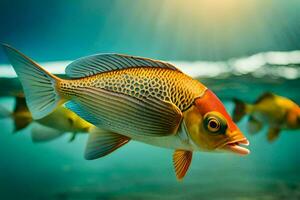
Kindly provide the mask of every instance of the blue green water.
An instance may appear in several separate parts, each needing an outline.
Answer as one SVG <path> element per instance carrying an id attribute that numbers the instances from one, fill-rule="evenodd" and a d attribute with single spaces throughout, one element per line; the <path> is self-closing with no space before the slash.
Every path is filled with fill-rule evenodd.
<path id="1" fill-rule="evenodd" d="M 265 200 L 282 199 L 300 199 L 300 151 L 299 147 L 300 137 L 300 131 L 283 131 L 278 140 L 271 144 L 266 141 L 266 129 L 254 136 L 247 134 L 246 129 L 247 117 L 240 122 L 239 126 L 250 141 L 251 155 L 243 157 L 227 153 L 210 153 L 198 152 L 194 153 L 192 163 L 187 175 L 183 181 L 177 182 L 172 165 L 172 150 L 155 147 L 133 141 L 106 157 L 92 161 L 84 160 L 83 154 L 88 135 L 78 135 L 74 141 L 70 143 L 68 141 L 71 135 L 67 134 L 56 140 L 46 143 L 33 144 L 30 137 L 30 127 L 16 134 L 12 134 L 13 125 L 11 119 L 0 119 L 1 132 L 0 137 L 0 199 L 209 199 L 217 200 L 221 199 L 236 200 L 259 199 Z M 228 110 L 232 111 L 233 105 L 230 99 L 235 96 L 252 102 L 261 92 L 267 90 L 272 91 L 292 98 L 299 103 L 300 97 L 299 93 L 300 79 L 268 78 L 256 78 L 250 75 L 207 78 L 200 78 L 220 96 Z M 10 91 L 19 87 L 15 79 L 5 79 L 7 84 L 6 90 L 2 90 L 1 95 L 5 95 L 5 91 Z M 12 109 L 14 102 L 11 97 L 1 97 L 0 104 Z"/>
<path id="2" fill-rule="evenodd" d="M 0 43 L 7 43 L 17 48 L 52 72 L 62 74 L 67 63 L 80 57 L 93 54 L 114 52 L 173 61 L 183 71 L 197 78 L 215 92 L 225 104 L 230 113 L 234 107 L 230 99 L 234 97 L 252 102 L 264 92 L 269 91 L 292 99 L 300 105 L 300 45 L 299 38 L 300 0 L 269 0 L 265 1 L 257 0 L 246 1 L 236 0 L 145 0 L 141 1 L 127 0 L 82 0 L 72 1 L 50 0 L 0 0 Z M 94 161 L 84 161 L 83 154 L 87 140 L 87 135 L 78 135 L 74 142 L 68 143 L 71 135 L 67 134 L 51 142 L 35 144 L 31 141 L 30 127 L 12 135 L 13 125 L 12 119 L 0 119 L 0 200 L 21 199 L 55 200 L 84 199 L 112 200 L 117 199 L 190 199 L 217 200 L 300 200 L 300 131 L 283 131 L 278 139 L 272 145 L 266 141 L 266 129 L 253 137 L 246 132 L 247 117 L 238 124 L 250 141 L 251 155 L 243 157 L 227 153 L 194 153 L 192 163 L 184 181 L 177 182 L 172 164 L 172 150 L 164 149 L 132 141 L 108 156 Z M 0 105 L 13 109 L 14 101 L 11 95 L 21 89 L 20 85 L 4 53 L 0 49 Z"/>

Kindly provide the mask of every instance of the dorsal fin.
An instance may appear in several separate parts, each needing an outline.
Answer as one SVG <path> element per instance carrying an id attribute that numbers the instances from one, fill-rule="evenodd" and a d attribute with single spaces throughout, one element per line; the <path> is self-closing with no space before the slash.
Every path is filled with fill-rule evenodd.
<path id="1" fill-rule="evenodd" d="M 65 72 L 69 77 L 76 78 L 84 77 L 89 76 L 103 72 L 111 71 L 116 70 L 137 67 L 151 67 L 166 68 L 179 71 L 175 66 L 169 63 L 151 59 L 133 56 L 117 54 L 99 54 L 90 56 L 80 58 L 71 63 L 66 67 Z"/>
<path id="2" fill-rule="evenodd" d="M 254 103 L 255 104 L 260 103 L 262 101 L 266 99 L 270 99 L 275 97 L 276 96 L 272 93 L 270 92 L 266 92 L 262 94 Z"/>

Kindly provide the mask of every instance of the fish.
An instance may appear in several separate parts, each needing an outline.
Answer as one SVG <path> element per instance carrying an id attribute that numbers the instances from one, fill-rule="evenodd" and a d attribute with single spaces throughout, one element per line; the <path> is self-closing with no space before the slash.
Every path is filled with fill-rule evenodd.
<path id="1" fill-rule="evenodd" d="M 31 114 L 26 104 L 25 98 L 23 94 L 19 93 L 15 93 L 17 94 L 13 94 L 13 95 L 15 99 L 15 106 L 13 111 L 12 112 L 2 106 L 0 106 L 0 118 L 12 118 L 14 122 L 14 128 L 13 133 L 15 133 L 25 128 L 33 121 L 32 118 Z"/>
<path id="2" fill-rule="evenodd" d="M 58 107 L 52 112 L 48 115 L 40 119 L 34 120 L 29 110 L 23 93 L 19 93 L 14 95 L 15 99 L 15 107 L 12 113 L 3 107 L 0 107 L 0 110 L 2 114 L 2 118 L 12 117 L 14 124 L 14 133 L 26 128 L 32 123 L 31 133 L 31 137 L 33 142 L 44 142 L 52 140 L 57 138 L 61 136 L 66 133 L 71 133 L 71 137 L 69 140 L 69 142 L 73 141 L 78 133 L 86 133 L 92 131 L 98 131 L 93 128 L 94 126 L 81 118 L 73 112 L 66 108 L 62 106 Z"/>
<path id="3" fill-rule="evenodd" d="M 14 48 L 8 45 L 3 45 L 4 50 L 18 76 L 24 90 L 27 102 L 34 119 L 41 119 L 58 106 L 63 105 L 77 114 L 82 118 L 100 129 L 101 133 L 90 133 L 84 155 L 85 159 L 90 160 L 105 156 L 133 140 L 156 146 L 174 150 L 173 157 L 173 162 L 176 178 L 182 181 L 191 163 L 193 153 L 198 151 L 217 152 L 229 151 L 241 155 L 246 155 L 251 152 L 245 147 L 250 143 L 231 118 L 220 99 L 210 90 L 199 81 L 192 78 L 170 63 L 153 59 L 121 54 L 98 54 L 80 58 L 72 62 L 64 69 L 68 78 L 62 79 L 50 73 L 34 61 Z"/>
<path id="4" fill-rule="evenodd" d="M 299 106 L 293 101 L 285 97 L 270 92 L 266 92 L 259 96 L 258 98 L 253 104 L 249 104 L 242 101 L 237 98 L 233 99 L 235 106 L 233 113 L 233 120 L 238 123 L 245 115 L 249 116 L 247 127 L 249 134 L 255 134 L 261 131 L 265 125 L 268 127 L 267 136 L 267 141 L 271 142 L 275 141 L 279 136 L 281 130 L 300 130 L 300 110 Z"/>

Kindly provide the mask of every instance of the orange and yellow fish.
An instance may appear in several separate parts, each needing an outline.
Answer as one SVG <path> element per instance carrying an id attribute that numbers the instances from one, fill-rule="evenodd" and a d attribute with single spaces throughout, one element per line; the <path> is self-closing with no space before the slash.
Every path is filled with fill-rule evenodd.
<path id="1" fill-rule="evenodd" d="M 177 178 L 182 179 L 185 175 L 190 165 L 194 151 L 217 151 L 228 150 L 241 155 L 249 154 L 249 150 L 240 145 L 249 145 L 248 141 L 233 121 L 216 95 L 202 84 L 183 73 L 170 63 L 139 57 L 116 54 L 101 54 L 80 58 L 67 66 L 65 72 L 71 79 L 61 79 L 48 72 L 35 62 L 12 47 L 4 44 L 4 49 L 22 84 L 29 108 L 32 113 L 34 119 L 40 119 L 52 112 L 56 107 L 63 104 L 84 119 L 103 130 L 101 133 L 91 133 L 88 142 L 85 153 L 85 159 L 95 159 L 107 155 L 130 141 L 134 140 L 157 146 L 174 149 L 173 161 Z"/>
<path id="2" fill-rule="evenodd" d="M 55 110 L 48 115 L 40 119 L 34 120 L 33 121 L 32 116 L 28 108 L 23 94 L 17 94 L 15 97 L 16 101 L 14 110 L 11 112 L 4 107 L 0 106 L 0 118 L 4 118 L 9 117 L 13 119 L 14 123 L 14 132 L 17 132 L 25 128 L 31 124 L 31 136 L 33 142 L 43 142 L 51 140 L 59 137 L 66 133 L 71 133 L 72 135 L 69 141 L 73 141 L 78 133 L 85 133 L 93 131 L 97 131 L 94 126 L 81 118 L 73 112 L 66 108 L 62 106 L 57 107 Z"/>
<path id="3" fill-rule="evenodd" d="M 233 113 L 233 118 L 235 122 L 240 121 L 245 115 L 249 115 L 248 126 L 248 130 L 252 135 L 258 132 L 265 126 L 263 125 L 268 125 L 269 131 L 268 129 L 267 138 L 269 142 L 274 141 L 279 135 L 281 129 L 286 130 L 295 130 L 300 129 L 300 107 L 296 103 L 289 99 L 269 92 L 266 92 L 259 97 L 253 104 L 247 104 L 242 101 L 238 99 L 234 99 L 235 107 Z"/>

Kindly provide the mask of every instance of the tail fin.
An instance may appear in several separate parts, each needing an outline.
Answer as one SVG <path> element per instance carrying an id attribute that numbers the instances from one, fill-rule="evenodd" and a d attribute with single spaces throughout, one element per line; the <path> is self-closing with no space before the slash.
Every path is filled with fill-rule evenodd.
<path id="1" fill-rule="evenodd" d="M 34 119 L 39 119 L 44 117 L 52 112 L 61 102 L 61 98 L 56 90 L 56 84 L 59 79 L 45 70 L 35 62 L 17 50 L 7 45 L 3 45 L 4 50 L 8 57 L 22 84 L 26 99 L 27 104 L 32 115 Z"/>
<path id="2" fill-rule="evenodd" d="M 233 121 L 236 122 L 240 121 L 246 113 L 246 104 L 242 101 L 236 98 L 234 98 L 233 101 L 235 105 L 235 107 L 233 111 Z"/>
<path id="3" fill-rule="evenodd" d="M 15 115 L 14 120 L 14 128 L 13 133 L 16 133 L 21 130 L 24 129 L 32 122 L 32 118 L 30 117 L 16 117 Z"/>
<path id="4" fill-rule="evenodd" d="M 18 94 L 14 94 L 15 100 L 15 104 L 14 113 L 23 112 L 30 112 L 27 105 L 25 97 L 23 93 L 16 93 Z"/>
<path id="5" fill-rule="evenodd" d="M 15 133 L 25 128 L 31 123 L 32 119 L 31 117 L 21 117 L 17 116 L 13 113 L 6 109 L 5 107 L 1 106 L 0 107 L 0 119 L 8 118 L 12 118 L 14 122 L 14 128 L 13 133 Z"/>

